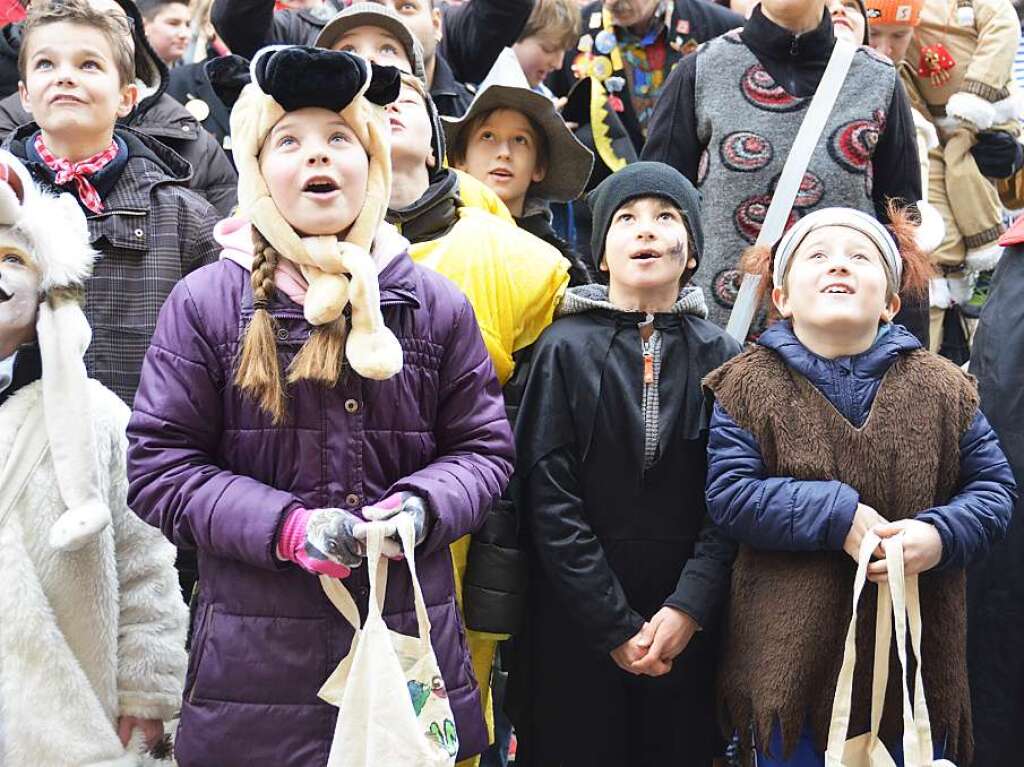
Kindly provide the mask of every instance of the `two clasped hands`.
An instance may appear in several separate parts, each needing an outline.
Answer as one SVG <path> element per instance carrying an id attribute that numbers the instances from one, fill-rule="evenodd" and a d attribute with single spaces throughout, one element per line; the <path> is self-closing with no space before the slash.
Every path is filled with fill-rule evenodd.
<path id="1" fill-rule="evenodd" d="M 637 675 L 660 676 L 669 672 L 675 659 L 685 648 L 699 627 L 689 615 L 673 607 L 664 606 L 646 623 L 638 633 L 611 652 L 612 660 L 626 672 Z M 843 550 L 856 561 L 864 537 L 870 531 L 883 538 L 901 535 L 903 541 L 904 571 L 907 576 L 916 575 L 933 568 L 941 561 L 943 550 L 941 538 L 937 529 L 931 524 L 911 519 L 889 522 L 870 506 L 858 504 L 851 528 L 844 542 Z M 880 545 L 874 553 L 875 560 L 868 565 L 868 580 L 877 583 L 888 581 L 888 569 L 884 549 Z"/>
<path id="2" fill-rule="evenodd" d="M 398 532 L 398 521 L 403 514 L 412 519 L 416 546 L 425 539 L 427 530 L 427 510 L 424 500 L 412 493 L 403 491 L 392 495 L 374 505 L 362 507 L 363 518 L 343 509 L 331 508 L 311 510 L 300 508 L 291 511 L 282 526 L 277 545 L 277 555 L 280 559 L 291 561 L 309 573 L 337 578 L 346 578 L 354 567 L 358 567 L 366 556 L 366 538 L 369 522 L 384 522 L 388 533 L 381 554 L 391 559 L 399 559 L 403 554 Z"/>

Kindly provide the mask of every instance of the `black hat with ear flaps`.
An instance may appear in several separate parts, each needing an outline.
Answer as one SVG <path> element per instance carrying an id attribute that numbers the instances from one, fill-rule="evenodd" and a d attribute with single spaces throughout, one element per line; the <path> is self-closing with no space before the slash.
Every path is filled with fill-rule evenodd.
<path id="1" fill-rule="evenodd" d="M 244 58 L 232 55 L 214 59 L 206 67 L 211 84 L 219 97 L 230 109 L 254 73 L 259 88 L 288 111 L 311 107 L 318 107 L 339 113 L 360 94 L 369 77 L 370 83 L 363 95 L 372 103 L 382 106 L 397 100 L 400 87 L 400 71 L 394 67 L 371 64 L 355 54 L 303 46 L 287 46 L 258 53 L 253 68 Z"/>

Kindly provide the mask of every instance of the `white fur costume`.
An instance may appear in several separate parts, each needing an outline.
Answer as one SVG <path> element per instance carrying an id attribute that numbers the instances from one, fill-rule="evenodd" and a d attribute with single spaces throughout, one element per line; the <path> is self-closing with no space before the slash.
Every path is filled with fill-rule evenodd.
<path id="1" fill-rule="evenodd" d="M 18 171 L 24 187 L 23 207 L 9 184 L 0 184 L 0 246 L 17 248 L 32 258 L 42 275 L 42 289 L 50 295 L 41 305 L 37 326 L 43 367 L 42 379 L 23 386 L 0 406 L 0 467 L 7 466 L 16 435 L 32 414 L 42 408 L 50 448 L 0 529 L 0 764 L 22 767 L 124 767 L 146 764 L 135 740 L 127 751 L 116 736 L 118 716 L 170 720 L 180 704 L 186 663 L 184 640 L 187 615 L 177 587 L 173 546 L 127 508 L 126 429 L 129 411 L 116 395 L 85 376 L 81 358 L 89 337 L 88 326 L 76 302 L 58 289 L 80 285 L 90 271 L 92 260 L 85 220 L 74 201 L 41 196 L 15 160 L 4 153 L 0 162 Z"/>

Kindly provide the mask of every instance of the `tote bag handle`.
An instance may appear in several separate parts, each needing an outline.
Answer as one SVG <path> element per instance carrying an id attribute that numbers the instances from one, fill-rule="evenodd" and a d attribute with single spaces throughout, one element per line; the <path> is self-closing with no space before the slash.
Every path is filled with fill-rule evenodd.
<path id="1" fill-rule="evenodd" d="M 399 534 L 404 553 L 404 560 L 408 568 L 414 596 L 414 604 L 417 617 L 418 637 L 421 643 L 429 648 L 431 626 L 416 567 L 415 556 L 415 536 L 413 521 L 406 514 L 399 514 L 394 520 L 366 523 L 367 541 L 367 567 L 371 575 L 368 614 L 367 621 L 382 616 L 387 583 L 388 561 L 381 553 L 385 537 L 395 532 Z M 340 580 L 320 575 L 321 586 L 328 598 L 357 632 L 362 628 L 358 608 L 350 593 Z"/>

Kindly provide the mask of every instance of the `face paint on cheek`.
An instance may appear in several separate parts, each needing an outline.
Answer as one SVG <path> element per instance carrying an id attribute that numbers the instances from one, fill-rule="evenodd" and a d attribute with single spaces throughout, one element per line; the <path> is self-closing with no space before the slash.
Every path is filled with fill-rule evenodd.
<path id="1" fill-rule="evenodd" d="M 668 255 L 679 263 L 685 263 L 687 254 L 686 241 L 682 239 L 678 239 L 676 244 L 668 250 Z"/>

